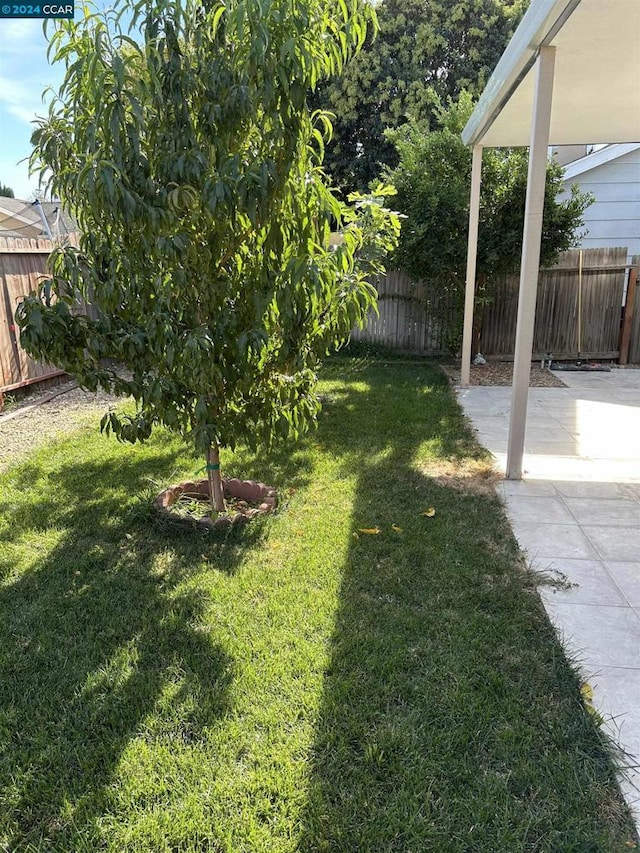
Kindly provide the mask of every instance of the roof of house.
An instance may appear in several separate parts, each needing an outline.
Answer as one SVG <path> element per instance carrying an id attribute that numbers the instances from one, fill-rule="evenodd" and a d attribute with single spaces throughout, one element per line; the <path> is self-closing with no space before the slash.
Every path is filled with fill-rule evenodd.
<path id="1" fill-rule="evenodd" d="M 24 232 L 35 228 L 44 233 L 41 217 L 36 203 L 20 199 L 5 197 L 0 197 L 0 233 L 11 236 L 24 236 Z M 44 201 L 40 203 L 50 229 L 54 236 L 68 234 L 78 230 L 78 226 L 70 216 L 62 210 L 61 205 L 57 202 L 48 202 Z M 8 220 L 17 221 L 22 224 L 18 227 L 8 228 L 2 224 Z"/>
<path id="2" fill-rule="evenodd" d="M 533 0 L 497 65 L 462 135 L 466 144 L 493 147 L 530 145 L 531 122 L 534 99 L 535 61 L 542 47 L 556 47 L 556 55 L 549 141 L 553 145 L 585 143 L 620 143 L 640 141 L 640 53 L 637 48 L 640 29 L 640 2 L 633 0 Z"/>
<path id="3" fill-rule="evenodd" d="M 620 143 L 610 145 L 593 152 L 570 163 L 565 167 L 564 176 L 565 181 L 573 179 L 592 169 L 612 161 L 624 155 L 640 149 L 640 143 Z M 638 178 L 640 181 L 640 172 Z"/>

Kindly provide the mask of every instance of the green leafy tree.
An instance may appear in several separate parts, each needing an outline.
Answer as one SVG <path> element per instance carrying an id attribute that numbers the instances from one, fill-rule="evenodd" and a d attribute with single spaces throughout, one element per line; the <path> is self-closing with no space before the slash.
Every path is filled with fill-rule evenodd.
<path id="1" fill-rule="evenodd" d="M 377 8 L 379 31 L 376 37 L 368 37 L 364 49 L 348 64 L 343 73 L 320 86 L 314 100 L 316 106 L 330 111 L 335 115 L 333 139 L 327 147 L 326 167 L 338 184 L 348 190 L 366 188 L 379 173 L 382 165 L 393 166 L 398 162 L 394 145 L 384 135 L 385 128 L 395 128 L 411 120 L 431 124 L 437 117 L 438 104 L 448 97 L 456 98 L 463 89 L 479 94 L 498 61 L 526 7 L 528 0 L 383 0 Z"/>
<path id="2" fill-rule="evenodd" d="M 0 182 L 0 197 L 14 198 L 15 196 L 13 189 L 6 185 Z"/>
<path id="3" fill-rule="evenodd" d="M 135 39 L 120 30 L 120 15 L 131 8 L 124 1 L 114 12 L 60 23 L 49 45 L 55 61 L 66 62 L 66 75 L 47 117 L 33 134 L 33 164 L 81 227 L 81 247 L 62 247 L 51 256 L 51 277 L 20 305 L 17 316 L 24 348 L 72 373 L 82 387 L 133 396 L 138 404 L 135 416 L 105 415 L 101 427 L 130 442 L 146 439 L 157 422 L 187 436 L 206 457 L 215 509 L 223 509 L 218 450 L 244 441 L 251 446 L 298 435 L 318 414 L 315 366 L 326 351 L 345 340 L 375 302 L 375 291 L 366 278 L 381 269 L 381 257 L 397 243 L 398 219 L 373 196 L 355 198 L 351 207 L 340 203 L 327 187 L 321 163 L 328 118 L 309 111 L 305 95 L 325 75 L 337 73 L 351 52 L 360 46 L 375 18 L 370 7 L 355 0 L 348 6 L 319 0 L 275 0 L 265 5 L 244 0 L 204 3 L 193 0 L 145 0 L 132 8 Z M 330 249 L 330 227 L 343 231 L 341 244 Z M 113 358 L 132 372 L 126 379 L 108 365 Z M 92 316 L 76 311 L 80 299 L 92 303 Z"/>
<path id="4" fill-rule="evenodd" d="M 461 336 L 465 282 L 472 151 L 463 144 L 460 134 L 473 109 L 473 98 L 464 91 L 457 102 L 449 101 L 447 108 L 440 107 L 438 115 L 439 130 L 429 131 L 416 125 L 406 125 L 387 134 L 398 151 L 399 164 L 384 174 L 397 188 L 397 207 L 406 216 L 395 261 L 416 280 L 423 280 L 451 294 L 455 313 L 447 319 L 447 338 L 452 349 L 457 349 Z M 480 215 L 477 258 L 477 286 L 476 337 L 481 333 L 482 307 L 492 295 L 492 283 L 517 271 L 520 264 L 529 153 L 522 149 L 486 149 L 483 156 Z M 541 266 L 551 266 L 560 252 L 575 246 L 584 211 L 593 199 L 573 186 L 568 197 L 559 199 L 565 188 L 562 182 L 564 170 L 554 161 L 549 161 L 547 168 L 541 254 Z"/>

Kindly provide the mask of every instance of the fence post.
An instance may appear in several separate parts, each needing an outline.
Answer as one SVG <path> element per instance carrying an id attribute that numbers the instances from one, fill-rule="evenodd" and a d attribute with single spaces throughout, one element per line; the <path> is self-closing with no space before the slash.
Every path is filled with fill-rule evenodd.
<path id="1" fill-rule="evenodd" d="M 628 364 L 628 360 L 633 314 L 635 302 L 637 279 L 637 267 L 632 267 L 629 272 L 627 289 L 619 348 L 619 364 L 624 365 Z"/>

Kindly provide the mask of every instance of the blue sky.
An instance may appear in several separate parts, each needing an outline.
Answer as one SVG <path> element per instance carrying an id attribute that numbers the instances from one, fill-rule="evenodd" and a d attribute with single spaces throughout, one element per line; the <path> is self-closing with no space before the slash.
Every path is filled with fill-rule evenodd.
<path id="1" fill-rule="evenodd" d="M 43 31 L 41 20 L 21 19 L 0 19 L 0 182 L 12 187 L 17 198 L 28 199 L 37 187 L 37 179 L 29 179 L 27 162 L 18 165 L 18 161 L 28 156 L 31 150 L 30 138 L 33 127 L 31 123 L 37 114 L 44 115 L 46 111 L 42 102 L 42 91 L 49 85 L 58 86 L 62 78 L 62 67 L 53 67 L 48 64 L 46 56 L 47 44 Z"/>

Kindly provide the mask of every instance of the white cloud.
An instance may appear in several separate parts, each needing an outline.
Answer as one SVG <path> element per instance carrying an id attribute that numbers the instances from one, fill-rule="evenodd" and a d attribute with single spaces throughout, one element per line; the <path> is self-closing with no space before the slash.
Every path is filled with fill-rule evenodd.
<path id="1" fill-rule="evenodd" d="M 41 86 L 32 79 L 17 79 L 0 74 L 0 103 L 4 105 L 8 112 L 25 122 L 30 123 L 38 115 L 46 114 L 46 107 L 42 101 L 42 92 L 44 87 Z"/>
<path id="2" fill-rule="evenodd" d="M 62 73 L 62 69 L 50 67 L 46 57 L 47 43 L 43 33 L 41 21 L 35 20 L 19 19 L 3 21 L 2 48 L 0 55 L 0 105 L 4 106 L 8 113 L 27 123 L 31 122 L 36 114 L 43 114 L 45 109 L 42 103 L 42 93 L 47 86 L 60 80 Z"/>
<path id="3" fill-rule="evenodd" d="M 33 190 L 34 182 L 28 176 L 28 166 L 22 161 L 31 151 L 30 139 L 33 128 L 32 123 L 37 115 L 45 115 L 47 110 L 42 101 L 42 93 L 49 84 L 57 85 L 61 79 L 62 69 L 50 67 L 46 57 L 47 43 L 42 30 L 42 22 L 37 20 L 19 19 L 2 21 L 2 45 L 0 49 L 0 180 L 13 188 L 17 195 L 25 197 Z"/>
<path id="4" fill-rule="evenodd" d="M 35 19 L 8 19 L 3 21 L 3 57 L 23 51 L 24 49 L 35 48 L 42 39 L 42 26 L 41 22 Z"/>

